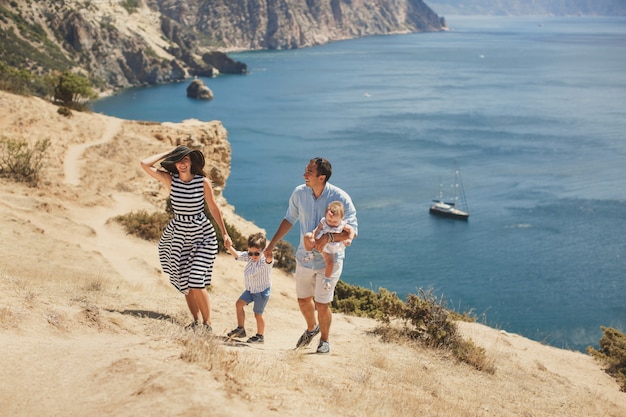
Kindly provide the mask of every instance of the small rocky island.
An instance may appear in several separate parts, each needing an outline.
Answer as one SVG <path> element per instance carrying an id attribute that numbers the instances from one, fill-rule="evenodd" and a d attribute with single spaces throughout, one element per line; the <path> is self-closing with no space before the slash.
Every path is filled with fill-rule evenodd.
<path id="1" fill-rule="evenodd" d="M 187 96 L 191 98 L 207 100 L 212 100 L 214 95 L 212 91 L 202 80 L 198 79 L 194 79 L 187 88 Z"/>

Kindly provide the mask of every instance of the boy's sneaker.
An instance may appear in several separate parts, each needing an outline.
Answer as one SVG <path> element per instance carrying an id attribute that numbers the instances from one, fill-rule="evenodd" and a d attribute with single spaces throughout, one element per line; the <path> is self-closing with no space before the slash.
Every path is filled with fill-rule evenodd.
<path id="1" fill-rule="evenodd" d="M 320 325 L 316 325 L 316 326 L 312 332 L 310 332 L 307 330 L 302 334 L 298 341 L 296 345 L 296 348 L 307 346 L 312 340 L 319 332 L 320 331 L 319 326 Z"/>
<path id="2" fill-rule="evenodd" d="M 203 323 L 202 326 L 202 330 L 204 333 L 211 334 L 212 332 L 212 326 L 207 323 Z"/>
<path id="3" fill-rule="evenodd" d="M 242 327 L 237 327 L 228 333 L 227 336 L 230 338 L 236 338 L 245 337 L 246 335 L 245 329 Z"/>
<path id="4" fill-rule="evenodd" d="M 247 343 L 264 343 L 264 336 L 262 335 L 257 334 L 254 336 L 250 337 L 247 341 Z"/>
<path id="5" fill-rule="evenodd" d="M 324 354 L 329 353 L 329 342 L 327 341 L 320 341 L 320 342 L 317 348 L 317 353 L 319 353 Z"/>

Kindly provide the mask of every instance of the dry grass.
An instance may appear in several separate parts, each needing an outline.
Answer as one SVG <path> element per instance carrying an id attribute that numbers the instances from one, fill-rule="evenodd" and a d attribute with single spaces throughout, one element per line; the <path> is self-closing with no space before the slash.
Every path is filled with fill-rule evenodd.
<path id="1" fill-rule="evenodd" d="M 0 309 L 0 327 L 19 332 L 27 331 L 36 317 L 43 317 L 52 337 L 73 337 L 78 333 L 101 334 L 120 340 L 138 336 L 142 341 L 131 349 L 142 348 L 142 355 L 153 355 L 151 346 L 156 345 L 169 352 L 167 361 L 179 361 L 202 368 L 206 374 L 195 382 L 208 377 L 219 386 L 225 401 L 241 403 L 282 415 L 315 415 L 324 414 L 348 416 L 384 415 L 391 417 L 413 415 L 418 411 L 420 416 L 491 416 L 495 415 L 570 416 L 587 416 L 590 410 L 598 411 L 592 402 L 606 400 L 600 393 L 595 394 L 586 402 L 581 401 L 561 408 L 551 404 L 541 390 L 556 383 L 565 386 L 569 382 L 554 377 L 545 360 L 533 360 L 528 370 L 516 369 L 523 379 L 508 381 L 499 379 L 498 374 L 511 372 L 501 363 L 508 359 L 497 353 L 497 345 L 486 349 L 497 354 L 488 356 L 493 376 L 456 361 L 449 351 L 425 349 L 421 343 L 403 338 L 401 329 L 388 328 L 382 339 L 368 332 L 353 336 L 358 340 L 350 354 L 346 351 L 340 356 L 312 357 L 309 352 L 284 349 L 226 346 L 220 338 L 186 331 L 182 327 L 188 318 L 180 299 L 164 302 L 169 294 L 159 294 L 156 298 L 146 299 L 143 295 L 145 287 L 121 283 L 96 273 L 65 274 L 62 278 L 51 275 L 37 287 L 32 289 L 32 278 L 4 273 L 0 290 L 13 295 L 13 301 Z M 122 357 L 115 359 L 115 369 L 138 366 L 133 362 L 120 361 Z M 345 319 L 345 326 L 368 320 L 349 317 Z M 609 408 L 596 415 L 619 416 Z M 143 387 L 140 395 L 151 395 L 151 389 Z M 568 390 L 555 394 L 562 397 Z"/>
<path id="2" fill-rule="evenodd" d="M 88 276 L 74 274 L 66 276 L 64 280 L 52 280 L 42 285 L 40 295 L 22 295 L 22 302 L 30 311 L 29 315 L 42 313 L 47 323 L 59 332 L 67 334 L 88 330 L 122 337 L 138 324 L 144 330 L 146 339 L 174 342 L 178 347 L 180 360 L 201 367 L 222 386 L 230 401 L 247 401 L 267 404 L 267 408 L 285 415 L 291 415 L 299 408 L 291 404 L 291 395 L 308 397 L 314 404 L 316 412 L 352 416 L 375 415 L 401 416 L 418 409 L 425 410 L 432 407 L 433 415 L 447 415 L 438 410 L 437 401 L 433 401 L 432 376 L 427 375 L 435 369 L 420 363 L 424 354 L 417 343 L 406 342 L 378 344 L 367 358 L 367 364 L 358 357 L 352 364 L 350 358 L 341 358 L 345 366 L 323 372 L 315 372 L 316 364 L 311 362 L 310 352 L 287 349 L 275 351 L 225 345 L 220 338 L 184 330 L 186 315 L 184 310 L 158 317 L 139 313 L 127 314 L 125 320 L 120 320 L 116 300 L 128 302 L 137 297 L 126 285 L 114 284 L 98 275 Z M 27 278 L 12 278 L 11 282 L 17 286 L 25 284 Z M 443 363 L 449 360 L 442 355 L 436 355 L 436 360 Z M 129 326 L 128 320 L 142 322 Z M 43 293 L 47 306 L 42 309 Z M 6 312 L 2 315 L 10 318 L 13 314 Z M 393 352 L 401 348 L 405 353 Z M 283 387 L 290 387 L 286 393 Z M 449 404 L 444 409 L 450 411 Z M 324 400 L 317 404 L 316 399 Z"/>
<path id="3" fill-rule="evenodd" d="M 16 311 L 12 308 L 6 307 L 2 307 L 0 310 L 0 327 L 4 329 L 8 329 L 13 327 L 17 327 L 19 324 L 19 316 Z"/>

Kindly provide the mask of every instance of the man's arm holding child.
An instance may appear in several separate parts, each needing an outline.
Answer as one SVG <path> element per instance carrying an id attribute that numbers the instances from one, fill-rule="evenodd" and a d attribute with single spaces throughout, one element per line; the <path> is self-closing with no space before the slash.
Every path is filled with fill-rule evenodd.
<path id="1" fill-rule="evenodd" d="M 341 241 L 346 246 L 350 246 L 351 244 L 353 239 L 355 238 L 356 234 L 354 230 L 350 225 L 346 224 L 343 229 L 342 233 L 347 231 L 348 235 L 347 238 L 343 240 L 338 240 Z"/>

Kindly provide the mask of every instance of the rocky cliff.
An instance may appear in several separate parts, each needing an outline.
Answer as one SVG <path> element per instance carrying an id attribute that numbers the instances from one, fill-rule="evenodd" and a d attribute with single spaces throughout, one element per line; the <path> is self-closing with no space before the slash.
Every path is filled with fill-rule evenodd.
<path id="1" fill-rule="evenodd" d="M 222 72 L 246 73 L 246 65 L 232 60 L 223 52 L 234 50 L 274 49 L 296 48 L 321 44 L 331 41 L 370 35 L 442 30 L 442 24 L 438 16 L 421 0 L 139 0 L 47 0 L 35 2 L 0 1 L 0 63 L 44 74 L 52 70 L 80 70 L 102 89 L 117 89 L 137 85 L 156 84 L 182 80 L 190 76 L 210 76 Z"/>
<path id="2" fill-rule="evenodd" d="M 210 1 L 190 0 L 183 2 L 176 0 L 157 0 L 159 10 L 171 19 L 207 36 L 210 43 L 216 47 L 228 49 L 287 49 L 318 45 L 331 41 L 373 35 L 442 30 L 441 19 L 421 0 L 214 0 Z"/>

